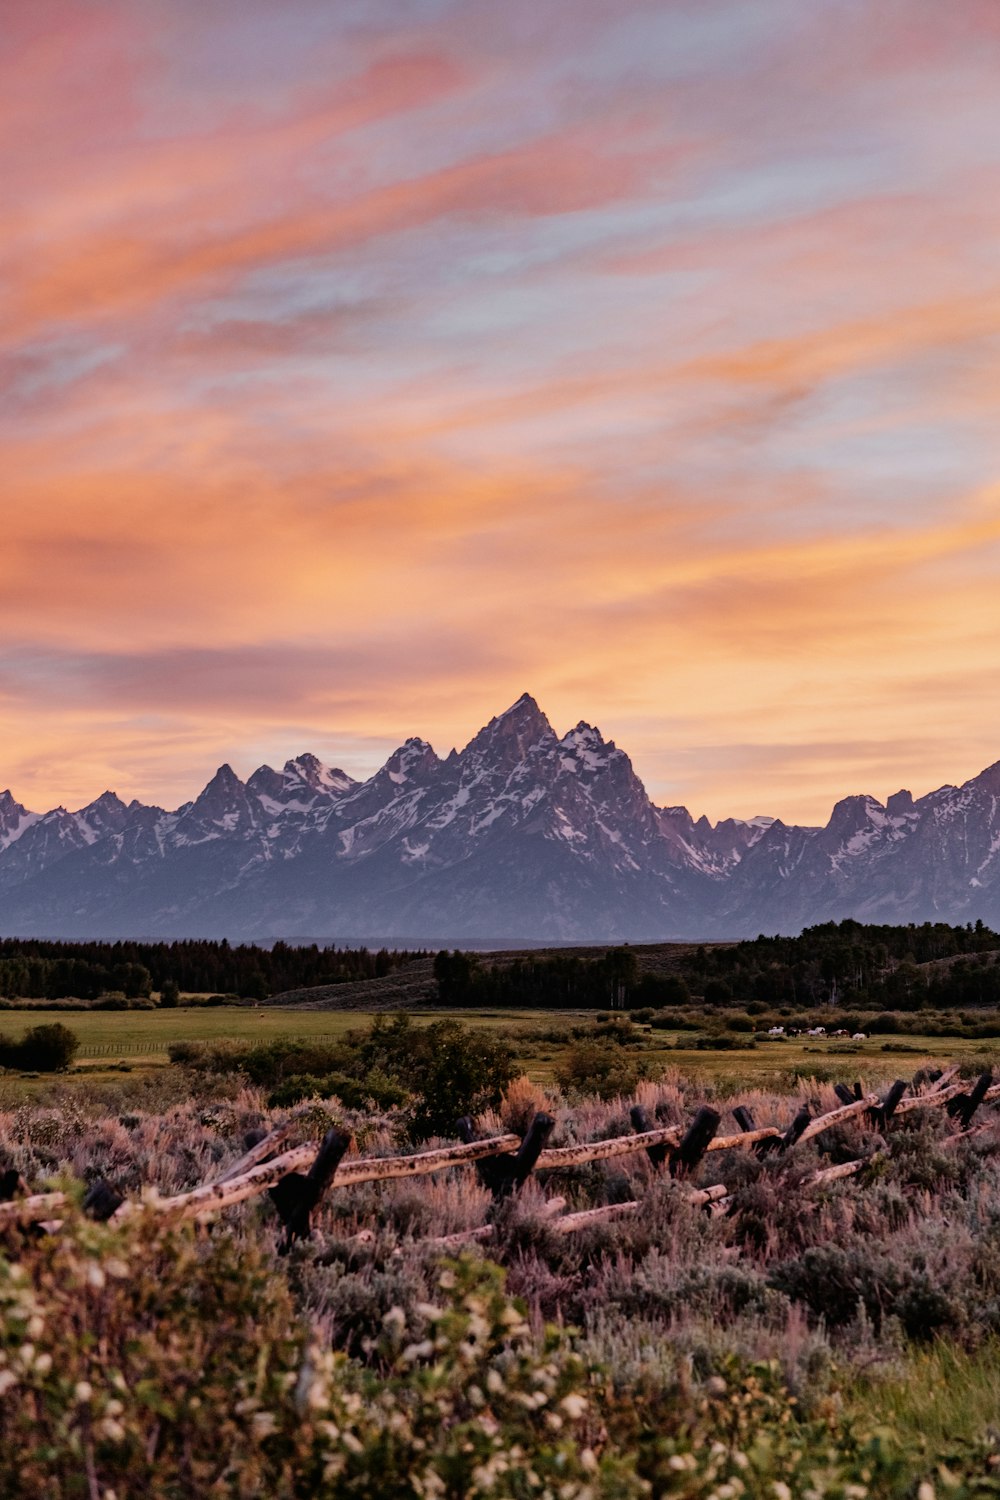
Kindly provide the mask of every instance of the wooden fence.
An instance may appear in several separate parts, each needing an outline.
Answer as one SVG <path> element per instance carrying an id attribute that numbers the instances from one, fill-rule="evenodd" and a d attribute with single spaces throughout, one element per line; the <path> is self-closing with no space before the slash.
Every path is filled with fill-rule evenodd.
<path id="1" fill-rule="evenodd" d="M 687 1126 L 654 1126 L 640 1105 L 631 1109 L 631 1133 L 579 1144 L 549 1147 L 555 1120 L 538 1112 L 523 1139 L 511 1133 L 475 1140 L 473 1123 L 468 1117 L 456 1123 L 461 1142 L 407 1155 L 372 1157 L 348 1157 L 353 1140 L 347 1132 L 332 1128 L 321 1141 L 282 1149 L 298 1127 L 300 1117 L 294 1114 L 275 1130 L 246 1139 L 246 1153 L 214 1179 L 186 1192 L 165 1198 L 149 1190 L 140 1198 L 125 1199 L 107 1181 L 94 1183 L 84 1199 L 84 1211 L 97 1220 L 119 1220 L 140 1214 L 154 1214 L 167 1220 L 202 1219 L 268 1191 L 285 1229 L 284 1245 L 310 1234 L 312 1214 L 329 1191 L 352 1184 L 412 1178 L 462 1166 L 473 1166 L 496 1200 L 516 1193 L 533 1172 L 557 1170 L 645 1151 L 653 1167 L 674 1177 L 687 1200 L 713 1213 L 731 1212 L 734 1196 L 723 1183 L 700 1189 L 691 1181 L 708 1153 L 750 1149 L 761 1157 L 815 1140 L 822 1153 L 824 1133 L 839 1125 L 862 1118 L 880 1131 L 886 1146 L 875 1154 L 815 1171 L 797 1190 L 816 1188 L 855 1175 L 890 1148 L 892 1120 L 916 1109 L 945 1109 L 961 1135 L 969 1131 L 979 1107 L 1000 1099 L 1000 1086 L 985 1072 L 968 1088 L 956 1079 L 957 1067 L 928 1080 L 896 1081 L 883 1097 L 863 1092 L 860 1085 L 836 1085 L 840 1105 L 815 1117 L 803 1106 L 786 1127 L 757 1127 L 746 1106 L 732 1109 L 739 1131 L 720 1135 L 721 1115 L 708 1105 L 698 1109 Z M 68 1203 L 65 1192 L 29 1193 L 13 1171 L 0 1175 L 0 1227 L 36 1224 L 54 1232 Z M 564 1214 L 564 1200 L 552 1198 L 545 1205 L 553 1228 L 562 1234 L 638 1212 L 638 1199 Z M 424 1242 L 441 1248 L 490 1238 L 495 1231 L 490 1223 Z"/>

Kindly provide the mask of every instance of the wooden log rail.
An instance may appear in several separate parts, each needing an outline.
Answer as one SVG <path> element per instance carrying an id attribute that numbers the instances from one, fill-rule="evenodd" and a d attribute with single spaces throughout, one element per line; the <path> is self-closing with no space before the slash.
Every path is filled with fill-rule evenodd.
<path id="1" fill-rule="evenodd" d="M 750 1110 L 738 1105 L 733 1114 L 742 1128 L 738 1134 L 717 1135 L 718 1113 L 704 1106 L 685 1130 L 673 1124 L 600 1140 L 539 1150 L 553 1123 L 544 1115 L 525 1139 L 506 1134 L 401 1156 L 343 1159 L 350 1141 L 338 1132 L 330 1132 L 318 1156 L 316 1143 L 298 1145 L 274 1155 L 295 1130 L 297 1115 L 258 1139 L 248 1140 L 246 1152 L 215 1179 L 185 1193 L 164 1197 L 148 1190 L 141 1199 L 123 1201 L 108 1184 L 93 1184 L 85 1204 L 92 1217 L 120 1220 L 145 1211 L 176 1219 L 201 1219 L 292 1181 L 274 1194 L 289 1239 L 308 1233 L 308 1215 L 328 1189 L 368 1182 L 413 1178 L 461 1165 L 507 1158 L 506 1173 L 518 1187 L 531 1170 L 556 1170 L 645 1151 L 654 1163 L 665 1162 L 681 1176 L 694 1169 L 707 1152 L 753 1147 L 759 1154 L 770 1149 L 786 1150 L 863 1114 L 886 1127 L 890 1119 L 921 1108 L 946 1108 L 967 1131 L 979 1106 L 1000 1100 L 1000 1086 L 984 1073 L 970 1090 L 954 1080 L 958 1068 L 952 1068 L 923 1090 L 903 1099 L 900 1079 L 884 1099 L 842 1086 L 837 1096 L 850 1100 L 817 1117 L 801 1108 L 788 1128 L 754 1126 Z M 65 1192 L 48 1192 L 0 1201 L 0 1227 L 48 1221 L 68 1205 Z M 704 1203 L 722 1201 L 726 1190 L 693 1190 L 712 1194 Z M 632 1121 L 647 1117 L 636 1107 Z M 626 1213 L 635 1211 L 623 1205 L 612 1205 Z M 828 1169 L 835 1176 L 851 1172 Z M 603 1209 L 584 1212 L 603 1215 Z"/>
<path id="2" fill-rule="evenodd" d="M 850 1119 L 854 1118 L 879 1105 L 878 1096 L 873 1094 L 860 1098 L 815 1118 L 802 1130 L 798 1137 L 799 1142 L 806 1142 L 825 1131 Z"/>

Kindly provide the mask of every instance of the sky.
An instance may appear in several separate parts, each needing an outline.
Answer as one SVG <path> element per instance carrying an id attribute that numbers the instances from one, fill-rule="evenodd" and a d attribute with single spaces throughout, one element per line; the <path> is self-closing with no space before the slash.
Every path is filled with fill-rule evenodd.
<path id="1" fill-rule="evenodd" d="M 29 807 L 80 806 L 107 788 L 171 807 L 195 794 L 223 760 L 245 774 L 308 749 L 360 777 L 414 733 L 444 754 L 529 690 L 561 733 L 583 718 L 628 751 L 653 800 L 709 814 L 824 821 L 838 796 L 961 782 L 1000 757 L 1000 5 L 987 0 L 293 0 L 34 0 L 4 7 L 0 69 L 0 778 Z"/>

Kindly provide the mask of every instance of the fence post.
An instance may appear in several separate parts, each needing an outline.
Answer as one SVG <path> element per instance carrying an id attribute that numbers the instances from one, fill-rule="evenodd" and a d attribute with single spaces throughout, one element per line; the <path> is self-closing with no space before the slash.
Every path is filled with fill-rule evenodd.
<path id="1" fill-rule="evenodd" d="M 646 1133 L 655 1128 L 644 1106 L 637 1104 L 630 1109 L 630 1121 L 637 1133 Z M 645 1148 L 646 1154 L 652 1166 L 659 1171 L 670 1153 L 671 1148 L 669 1142 L 662 1142 Z"/>
<path id="2" fill-rule="evenodd" d="M 540 1155 L 555 1126 L 555 1119 L 543 1112 L 536 1112 L 517 1152 L 506 1152 L 482 1159 L 475 1164 L 480 1181 L 497 1200 L 518 1191 L 534 1169 Z M 456 1122 L 456 1130 L 464 1144 L 470 1144 L 475 1138 L 474 1126 L 470 1117 L 464 1116 Z"/>
<path id="3" fill-rule="evenodd" d="M 778 1149 L 785 1151 L 795 1144 L 811 1122 L 811 1115 L 808 1107 L 803 1106 L 797 1113 L 790 1126 L 783 1136 L 778 1141 Z"/>
<path id="4" fill-rule="evenodd" d="M 17 1196 L 26 1191 L 26 1187 L 18 1171 L 13 1168 L 9 1168 L 0 1175 L 0 1202 L 10 1202 Z"/>
<path id="5" fill-rule="evenodd" d="M 82 1209 L 89 1217 L 99 1222 L 104 1222 L 110 1219 L 124 1202 L 124 1198 L 102 1178 L 93 1183 L 83 1200 Z"/>
<path id="6" fill-rule="evenodd" d="M 721 1122 L 721 1115 L 709 1106 L 701 1106 L 697 1112 L 681 1143 L 670 1155 L 670 1171 L 672 1176 L 689 1176 L 696 1170 L 716 1133 Z"/>
<path id="7" fill-rule="evenodd" d="M 352 1138 L 349 1133 L 333 1128 L 326 1133 L 312 1166 L 307 1174 L 295 1172 L 286 1175 L 270 1189 L 269 1193 L 285 1228 L 285 1238 L 280 1248 L 282 1253 L 286 1253 L 296 1238 L 308 1238 L 311 1232 L 311 1214 L 332 1182 L 336 1169 L 350 1145 Z"/>
<path id="8" fill-rule="evenodd" d="M 898 1079 L 893 1082 L 880 1104 L 868 1112 L 867 1117 L 869 1121 L 875 1128 L 884 1129 L 894 1114 L 908 1086 L 907 1081 Z"/>
<path id="9" fill-rule="evenodd" d="M 992 1082 L 992 1070 L 982 1073 L 970 1093 L 960 1093 L 947 1102 L 946 1109 L 950 1117 L 958 1119 L 963 1129 L 968 1129 L 975 1113 L 982 1102 Z"/>

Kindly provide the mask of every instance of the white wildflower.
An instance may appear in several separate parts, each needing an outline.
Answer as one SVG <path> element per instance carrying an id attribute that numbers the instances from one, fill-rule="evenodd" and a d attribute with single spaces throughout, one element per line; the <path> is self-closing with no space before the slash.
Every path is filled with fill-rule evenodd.
<path id="1" fill-rule="evenodd" d="M 406 1326 L 406 1316 L 402 1307 L 395 1305 L 383 1316 L 382 1325 L 391 1336 L 400 1337 Z"/>

